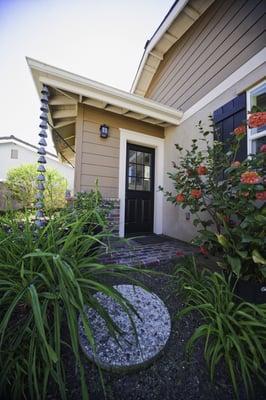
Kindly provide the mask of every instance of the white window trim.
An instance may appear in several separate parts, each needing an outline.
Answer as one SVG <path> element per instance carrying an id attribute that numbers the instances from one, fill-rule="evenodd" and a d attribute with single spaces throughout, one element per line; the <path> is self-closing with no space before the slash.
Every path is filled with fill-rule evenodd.
<path id="1" fill-rule="evenodd" d="M 126 163 L 127 143 L 130 143 L 147 146 L 155 149 L 155 167 L 154 190 L 154 233 L 158 234 L 162 234 L 163 228 L 163 195 L 161 191 L 157 191 L 159 186 L 163 186 L 164 172 L 164 139 L 159 138 L 141 133 L 136 132 L 123 129 L 120 129 L 120 146 L 119 169 L 119 188 L 120 210 L 119 233 L 120 238 L 125 236 L 125 201 L 126 191 L 125 187 L 126 177 Z"/>
<path id="2" fill-rule="evenodd" d="M 259 138 L 266 136 L 266 130 L 264 130 L 258 133 L 252 134 L 251 132 L 253 131 L 247 126 L 247 153 L 248 155 L 252 154 L 252 141 L 253 141 Z M 261 86 L 266 83 L 266 80 L 263 80 L 263 81 L 249 89 L 246 93 L 247 116 L 247 122 L 249 117 L 251 109 L 251 92 L 252 92 Z"/>

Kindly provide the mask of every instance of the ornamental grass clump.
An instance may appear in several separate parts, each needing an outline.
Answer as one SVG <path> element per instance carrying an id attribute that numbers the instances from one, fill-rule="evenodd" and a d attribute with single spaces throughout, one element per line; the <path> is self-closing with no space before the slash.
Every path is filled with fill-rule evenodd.
<path id="1" fill-rule="evenodd" d="M 47 399 L 48 387 L 58 390 L 61 398 L 65 400 L 68 396 L 65 366 L 63 354 L 66 349 L 71 349 L 78 378 L 81 383 L 82 399 L 88 399 L 88 389 L 86 385 L 84 370 L 81 360 L 78 331 L 78 318 L 80 317 L 90 344 L 94 348 L 95 342 L 92 329 L 85 313 L 85 305 L 94 308 L 104 319 L 112 335 L 116 336 L 120 331 L 93 294 L 98 291 L 112 297 L 127 311 L 132 310 L 132 306 L 110 285 L 106 284 L 106 277 L 128 278 L 132 269 L 116 265 L 103 265 L 97 262 L 96 258 L 88 255 L 95 242 L 102 243 L 104 232 L 96 234 L 87 229 L 84 234 L 84 227 L 90 220 L 95 221 L 95 209 L 90 209 L 87 214 L 68 220 L 65 213 L 56 215 L 50 219 L 45 227 L 37 232 L 35 226 L 25 217 L 22 225 L 15 219 L 2 217 L 0 224 L 0 397 L 4 399 Z"/>
<path id="2" fill-rule="evenodd" d="M 265 177 L 266 155 L 264 144 L 257 154 L 252 154 L 242 162 L 238 159 L 240 144 L 246 134 L 246 126 L 242 124 L 232 132 L 230 138 L 224 142 L 220 140 L 219 131 L 212 122 L 209 130 L 205 131 L 200 121 L 198 126 L 200 137 L 192 140 L 191 147 L 186 150 L 176 143 L 179 161 L 173 163 L 174 171 L 167 174 L 173 183 L 174 190 L 165 192 L 167 200 L 182 208 L 188 208 L 193 215 L 193 223 L 197 228 L 198 236 L 194 242 L 200 246 L 200 250 L 205 256 L 209 252 L 220 257 L 219 266 L 232 272 L 237 276 L 264 282 L 266 277 L 266 245 L 265 241 L 266 233 L 266 211 L 265 202 L 266 198 Z"/>
<path id="3" fill-rule="evenodd" d="M 232 292 L 230 285 L 223 275 L 206 269 L 198 269 L 194 259 L 188 259 L 184 264 L 177 267 L 176 274 L 178 285 L 178 293 L 183 294 L 186 305 L 178 314 L 178 319 L 192 312 L 198 313 L 200 317 L 200 323 L 186 344 L 186 349 L 189 355 L 198 340 L 204 339 L 204 356 L 209 369 L 211 380 L 213 381 L 221 362 L 225 363 L 236 397 L 239 398 L 239 386 L 243 383 L 248 398 L 254 394 L 254 387 L 257 380 L 266 388 L 266 373 L 265 369 L 266 357 L 266 304 L 256 305 L 246 302 L 239 302 Z"/>

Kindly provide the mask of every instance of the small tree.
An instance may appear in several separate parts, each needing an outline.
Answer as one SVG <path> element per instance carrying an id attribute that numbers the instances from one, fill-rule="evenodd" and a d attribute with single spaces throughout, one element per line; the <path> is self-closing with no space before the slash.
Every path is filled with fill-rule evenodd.
<path id="1" fill-rule="evenodd" d="M 166 191 L 167 200 L 183 208 L 188 208 L 195 217 L 193 223 L 198 229 L 199 236 L 194 241 L 200 245 L 201 252 L 205 254 L 209 251 L 220 254 L 222 258 L 220 265 L 228 269 L 238 276 L 255 277 L 260 280 L 266 277 L 265 237 L 266 211 L 264 204 L 266 199 L 266 193 L 264 184 L 265 166 L 265 157 L 266 145 L 262 146 L 259 153 L 250 156 L 241 163 L 237 158 L 238 151 L 241 140 L 246 134 L 246 127 L 244 123 L 233 131 L 230 140 L 223 142 L 219 141 L 219 134 L 212 122 L 209 130 L 205 131 L 200 121 L 198 126 L 201 138 L 193 139 L 190 150 L 185 150 L 176 143 L 176 148 L 179 154 L 179 162 L 173 162 L 174 172 L 168 173 L 175 189 L 174 193 Z M 199 140 L 203 142 L 199 147 Z"/>
<path id="2" fill-rule="evenodd" d="M 36 201 L 35 197 L 37 193 L 37 175 L 38 177 L 37 166 L 34 164 L 24 164 L 24 165 L 8 170 L 6 185 L 10 193 L 12 199 L 17 201 L 21 206 L 23 208 L 33 208 Z M 65 194 L 67 187 L 67 181 L 57 170 L 47 167 L 45 177 L 46 177 L 45 188 L 45 206 L 47 210 L 51 210 L 64 207 L 65 203 Z"/>

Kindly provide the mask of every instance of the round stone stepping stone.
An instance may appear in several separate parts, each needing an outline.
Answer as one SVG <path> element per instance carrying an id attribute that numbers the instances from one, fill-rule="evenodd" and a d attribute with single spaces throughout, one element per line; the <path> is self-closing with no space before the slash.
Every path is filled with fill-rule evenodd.
<path id="1" fill-rule="evenodd" d="M 86 313 L 94 333 L 96 348 L 95 354 L 87 339 L 81 320 L 79 322 L 79 329 L 80 343 L 85 353 L 90 360 L 95 362 L 102 368 L 116 372 L 122 372 L 146 366 L 153 361 L 163 349 L 170 335 L 171 329 L 171 322 L 169 313 L 166 307 L 160 298 L 153 293 L 150 293 L 138 286 L 130 285 L 118 285 L 113 287 L 120 292 L 125 299 L 129 300 L 139 316 L 130 311 L 130 314 L 134 322 L 137 334 L 136 338 L 132 324 L 128 315 L 116 301 L 104 294 L 99 292 L 94 295 L 100 303 L 108 312 L 113 321 L 119 326 L 123 333 L 117 336 L 119 343 L 109 334 L 108 329 L 104 321 L 94 309 L 86 307 Z"/>

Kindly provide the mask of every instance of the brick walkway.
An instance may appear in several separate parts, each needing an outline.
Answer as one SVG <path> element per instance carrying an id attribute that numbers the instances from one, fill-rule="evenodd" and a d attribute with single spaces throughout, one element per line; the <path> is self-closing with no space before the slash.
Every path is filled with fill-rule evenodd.
<path id="1" fill-rule="evenodd" d="M 122 264 L 130 266 L 148 266 L 156 264 L 163 264 L 186 255 L 190 255 L 198 252 L 196 247 L 184 242 L 168 237 L 161 235 L 153 235 L 140 238 L 126 239 L 112 239 L 109 244 L 108 250 L 103 249 L 100 258 L 101 262 L 105 264 Z"/>

